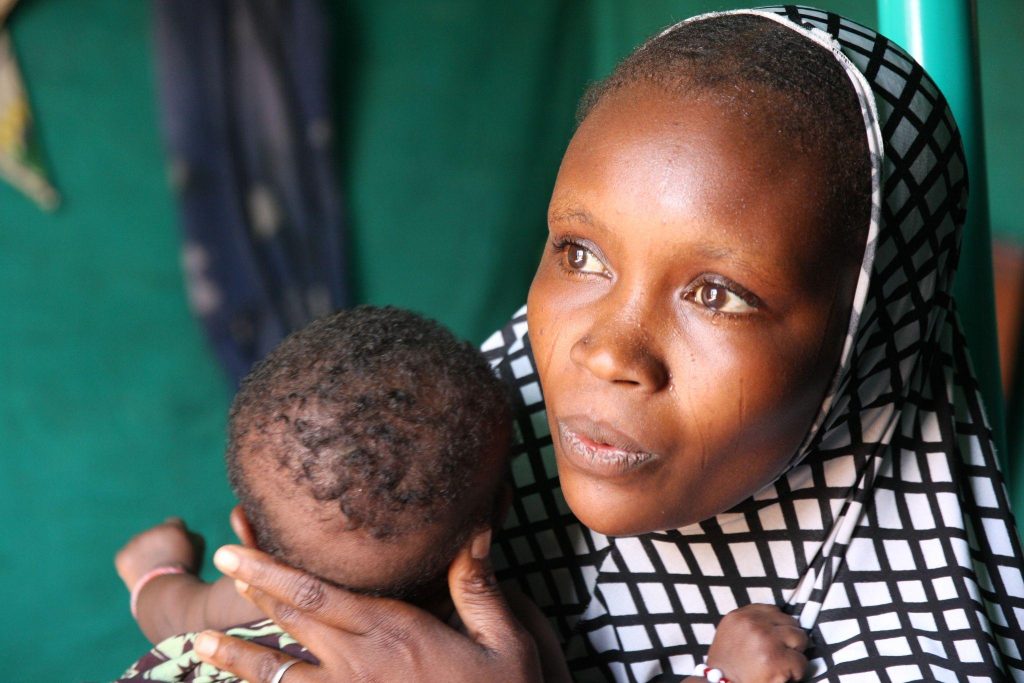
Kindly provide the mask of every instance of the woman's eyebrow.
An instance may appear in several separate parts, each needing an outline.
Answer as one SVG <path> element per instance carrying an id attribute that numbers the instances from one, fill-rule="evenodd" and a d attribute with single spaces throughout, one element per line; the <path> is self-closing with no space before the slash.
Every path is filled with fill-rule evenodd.
<path id="1" fill-rule="evenodd" d="M 712 261 L 725 262 L 759 279 L 765 284 L 774 285 L 779 284 L 779 278 L 772 273 L 762 265 L 758 265 L 755 260 L 749 258 L 751 252 L 747 249 L 734 247 L 719 243 L 698 242 L 692 246 L 698 257 Z"/>
<path id="2" fill-rule="evenodd" d="M 728 259 L 738 261 L 745 266 L 748 263 L 742 258 L 737 250 L 727 245 L 706 243 L 701 243 L 697 243 L 694 247 L 700 257 L 716 260 L 723 260 Z"/>
<path id="3" fill-rule="evenodd" d="M 698 258 L 719 262 L 726 262 L 748 272 L 758 273 L 758 271 L 741 250 L 731 246 L 719 243 L 698 242 L 690 246 Z"/>
<path id="4" fill-rule="evenodd" d="M 597 219 L 585 208 L 578 206 L 570 206 L 566 207 L 562 207 L 549 211 L 548 220 L 553 223 L 560 222 L 572 222 L 579 223 L 605 230 L 607 229 L 602 222 Z"/>

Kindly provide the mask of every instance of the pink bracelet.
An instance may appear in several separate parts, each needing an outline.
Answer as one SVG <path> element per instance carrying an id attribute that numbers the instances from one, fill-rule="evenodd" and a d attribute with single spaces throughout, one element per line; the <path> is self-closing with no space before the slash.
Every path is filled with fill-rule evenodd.
<path id="1" fill-rule="evenodd" d="M 130 610 L 133 618 L 138 618 L 137 611 L 137 605 L 139 596 L 143 588 L 154 579 L 164 575 L 179 574 L 183 574 L 187 573 L 183 567 L 179 566 L 159 566 L 147 572 L 137 580 L 130 592 Z"/>

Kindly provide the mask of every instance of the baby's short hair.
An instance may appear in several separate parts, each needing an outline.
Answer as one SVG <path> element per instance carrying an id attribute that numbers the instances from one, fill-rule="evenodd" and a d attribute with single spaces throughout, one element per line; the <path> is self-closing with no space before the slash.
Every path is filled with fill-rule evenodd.
<path id="1" fill-rule="evenodd" d="M 279 538 L 262 498 L 254 491 L 253 478 L 261 476 L 285 477 L 318 502 L 335 502 L 349 529 L 359 528 L 378 540 L 392 538 L 416 530 L 467 504 L 470 484 L 488 453 L 507 446 L 511 426 L 507 389 L 476 350 L 433 321 L 399 308 L 361 306 L 322 318 L 290 336 L 256 366 L 242 384 L 231 408 L 227 462 L 230 482 L 248 516 L 259 547 L 280 555 L 288 540 Z M 489 502 L 465 516 L 466 532 L 493 513 L 494 490 L 481 496 Z"/>

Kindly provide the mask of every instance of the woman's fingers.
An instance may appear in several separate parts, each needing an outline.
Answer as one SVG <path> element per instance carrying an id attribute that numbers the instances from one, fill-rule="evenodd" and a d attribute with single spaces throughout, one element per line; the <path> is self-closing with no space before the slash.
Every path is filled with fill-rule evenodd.
<path id="1" fill-rule="evenodd" d="M 225 574 L 263 592 L 295 610 L 308 614 L 317 621 L 356 634 L 362 634 L 373 628 L 376 618 L 375 599 L 336 588 L 305 572 L 283 564 L 263 552 L 238 546 L 224 546 L 217 551 L 213 559 L 216 566 Z"/>
<path id="2" fill-rule="evenodd" d="M 532 640 L 513 615 L 498 585 L 489 561 L 491 531 L 488 529 L 477 534 L 460 552 L 449 569 L 449 588 L 454 605 L 468 635 L 481 646 L 491 651 L 508 653 L 513 649 L 534 647 Z"/>
<path id="3" fill-rule="evenodd" d="M 286 672 L 281 683 L 308 683 L 312 681 L 390 680 L 540 681 L 541 669 L 533 640 L 512 616 L 486 560 L 489 539 L 482 536 L 463 548 L 448 574 L 451 594 L 471 640 L 426 612 L 400 601 L 356 594 L 324 583 L 301 571 L 283 565 L 262 552 L 231 546 L 223 547 L 215 556 L 215 563 L 227 575 L 235 578 L 237 589 L 319 659 L 319 667 L 297 664 Z M 283 655 L 218 634 L 206 632 L 196 645 L 203 660 L 247 680 L 270 683 L 281 665 L 289 660 Z"/>
<path id="4" fill-rule="evenodd" d="M 237 586 L 239 592 L 291 636 L 301 643 L 322 662 L 347 656 L 352 651 L 350 646 L 354 639 L 359 639 L 360 635 L 344 629 L 326 629 L 323 621 L 318 618 L 281 601 L 271 595 L 252 586 Z"/>
<path id="5" fill-rule="evenodd" d="M 271 683 L 282 666 L 295 659 L 285 653 L 212 631 L 204 631 L 197 636 L 194 647 L 196 654 L 206 663 L 234 674 L 240 678 L 251 683 Z M 323 680 L 321 669 L 309 663 L 301 661 L 289 667 L 279 683 L 311 683 Z M 348 680 L 345 676 L 339 680 Z"/>

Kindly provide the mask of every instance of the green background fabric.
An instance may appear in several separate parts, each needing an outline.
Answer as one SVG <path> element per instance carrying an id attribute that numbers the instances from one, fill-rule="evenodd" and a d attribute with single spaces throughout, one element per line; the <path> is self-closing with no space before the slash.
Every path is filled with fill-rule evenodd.
<path id="1" fill-rule="evenodd" d="M 0 549 L 5 627 L 0 647 L 17 680 L 100 680 L 112 678 L 148 647 L 128 614 L 126 593 L 113 571 L 112 555 L 131 534 L 172 514 L 182 515 L 215 545 L 230 540 L 225 519 L 232 503 L 222 467 L 223 430 L 230 394 L 187 308 L 178 261 L 178 236 L 158 132 L 147 5 L 116 0 L 24 0 L 10 20 L 50 167 L 66 203 L 56 215 L 45 215 L 5 185 L 0 188 L 0 507 L 5 523 Z M 659 27 L 701 11 L 738 6 L 729 2 L 592 0 L 483 3 L 472 0 L 355 0 L 331 5 L 337 42 L 340 153 L 351 222 L 358 300 L 407 306 L 432 315 L 477 342 L 522 304 L 544 236 L 544 208 L 562 150 L 572 131 L 575 103 L 588 81 L 605 75 L 617 59 Z M 1024 21 L 1015 0 L 985 0 L 980 15 L 993 230 L 1024 242 L 1024 227 L 1014 200 L 1024 181 L 1020 55 Z M 850 0 L 818 3 L 870 25 L 875 23 L 873 4 Z"/>

